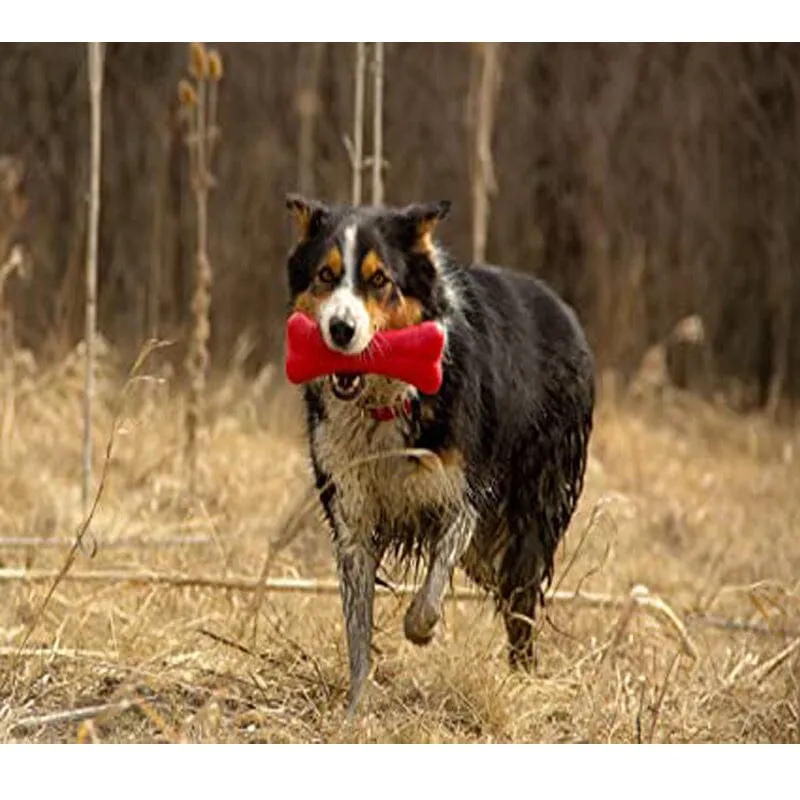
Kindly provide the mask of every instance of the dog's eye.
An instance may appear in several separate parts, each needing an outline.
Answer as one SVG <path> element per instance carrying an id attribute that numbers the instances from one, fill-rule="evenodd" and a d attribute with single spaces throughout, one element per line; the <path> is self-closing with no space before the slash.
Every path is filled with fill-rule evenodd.
<path id="1" fill-rule="evenodd" d="M 318 279 L 322 282 L 328 284 L 335 283 L 336 277 L 332 269 L 328 266 L 324 266 L 318 273 Z"/>
<path id="2" fill-rule="evenodd" d="M 370 284 L 372 287 L 380 289 L 388 283 L 388 278 L 385 273 L 381 271 L 376 271 L 370 279 Z"/>

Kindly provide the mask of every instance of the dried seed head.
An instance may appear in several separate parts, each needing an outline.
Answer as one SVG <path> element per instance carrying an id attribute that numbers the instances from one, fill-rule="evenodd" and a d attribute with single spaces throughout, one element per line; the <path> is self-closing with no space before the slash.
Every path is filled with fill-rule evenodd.
<path id="1" fill-rule="evenodd" d="M 208 61 L 210 78 L 214 81 L 219 81 L 223 77 L 224 71 L 222 58 L 217 50 L 212 50 L 209 54 Z"/>
<path id="2" fill-rule="evenodd" d="M 179 82 L 178 89 L 179 97 L 181 105 L 188 106 L 194 106 L 197 101 L 196 93 L 194 87 L 186 80 L 182 80 Z"/>
<path id="3" fill-rule="evenodd" d="M 201 80 L 207 77 L 209 68 L 208 59 L 208 55 L 205 46 L 201 43 L 192 43 L 190 47 L 190 73 L 199 80 Z"/>

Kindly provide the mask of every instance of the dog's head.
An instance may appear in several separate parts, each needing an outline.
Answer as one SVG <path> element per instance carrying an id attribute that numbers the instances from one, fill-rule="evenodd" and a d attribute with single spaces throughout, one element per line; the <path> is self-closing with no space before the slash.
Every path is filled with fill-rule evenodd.
<path id="1" fill-rule="evenodd" d="M 292 311 L 303 311 L 316 319 L 328 348 L 355 356 L 367 348 L 377 331 L 411 326 L 427 319 L 439 319 L 446 310 L 442 266 L 433 237 L 437 225 L 449 213 L 450 203 L 446 201 L 412 205 L 405 208 L 334 207 L 295 195 L 289 195 L 286 202 L 298 225 L 299 237 L 287 260 Z"/>

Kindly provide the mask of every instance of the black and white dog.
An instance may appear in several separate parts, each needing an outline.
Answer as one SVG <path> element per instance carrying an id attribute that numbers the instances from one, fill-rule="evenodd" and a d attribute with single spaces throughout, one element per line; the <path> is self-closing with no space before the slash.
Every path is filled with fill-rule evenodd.
<path id="1" fill-rule="evenodd" d="M 287 261 L 292 311 L 305 311 L 317 321 L 328 347 L 354 355 L 367 349 L 375 332 L 435 319 L 446 331 L 443 384 L 436 395 L 423 395 L 409 385 L 374 375 L 334 375 L 304 385 L 310 451 L 320 498 L 334 538 L 350 661 L 349 716 L 355 713 L 369 673 L 376 569 L 389 551 L 408 563 L 426 563 L 425 580 L 406 612 L 403 631 L 410 642 L 428 644 L 442 612 L 442 601 L 456 565 L 492 595 L 505 621 L 511 666 L 529 668 L 533 658 L 533 617 L 552 575 L 554 554 L 581 494 L 595 400 L 592 356 L 575 313 L 538 279 L 496 267 L 455 264 L 434 241 L 435 226 L 448 214 L 449 202 L 413 205 L 405 208 L 335 207 L 290 194 L 286 203 L 299 224 L 300 236 Z M 410 448 L 430 450 L 438 459 L 396 454 Z"/>

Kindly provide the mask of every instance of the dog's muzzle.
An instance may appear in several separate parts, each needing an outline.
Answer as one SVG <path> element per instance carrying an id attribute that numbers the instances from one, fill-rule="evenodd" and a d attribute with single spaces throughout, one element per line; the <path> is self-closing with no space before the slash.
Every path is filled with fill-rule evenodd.
<path id="1" fill-rule="evenodd" d="M 351 401 L 359 397 L 364 390 L 365 386 L 365 381 L 363 375 L 356 373 L 334 373 L 330 378 L 331 389 L 336 398 L 343 401 Z"/>

